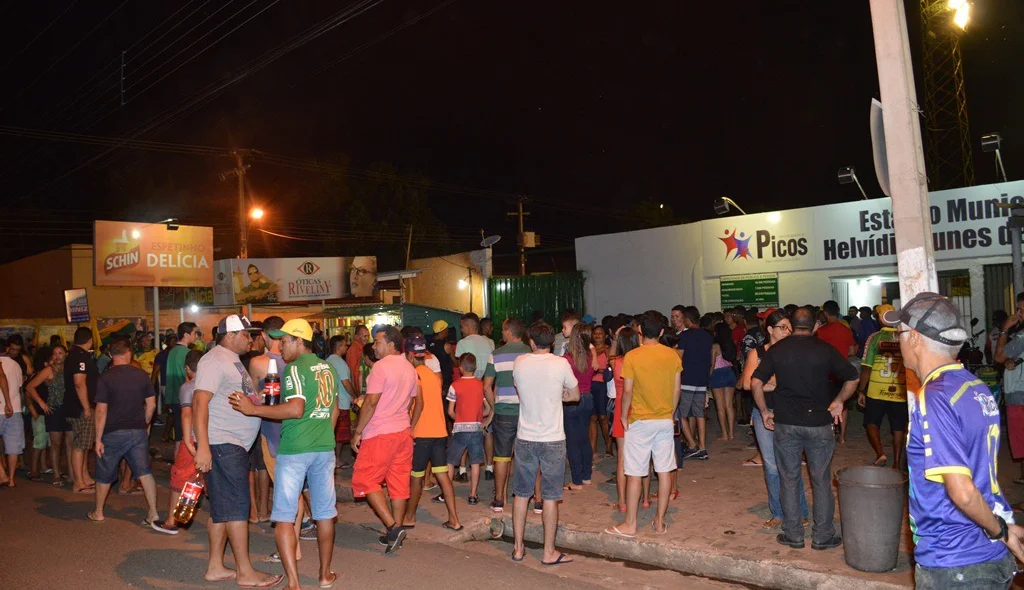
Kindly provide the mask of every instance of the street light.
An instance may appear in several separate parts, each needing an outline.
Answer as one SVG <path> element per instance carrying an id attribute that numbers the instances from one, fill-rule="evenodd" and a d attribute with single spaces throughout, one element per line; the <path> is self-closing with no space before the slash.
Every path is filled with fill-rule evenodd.
<path id="1" fill-rule="evenodd" d="M 864 200 L 868 200 L 868 198 L 856 175 L 854 166 L 846 166 L 839 169 L 838 174 L 838 180 L 840 185 L 851 184 L 856 184 L 856 185 L 861 193 Z"/>
<path id="2" fill-rule="evenodd" d="M 986 153 L 995 153 L 997 177 L 1001 175 L 1002 181 L 1007 183 L 1007 177 L 1001 157 L 1001 137 L 999 133 L 991 133 L 981 137 L 981 143 L 982 151 Z"/>
<path id="3" fill-rule="evenodd" d="M 263 209 L 258 207 L 254 207 L 250 212 L 251 219 L 256 220 L 260 220 L 264 217 L 265 213 Z"/>
<path id="4" fill-rule="evenodd" d="M 748 214 L 734 201 L 730 198 L 725 196 L 715 199 L 713 204 L 714 210 L 717 215 L 724 215 L 730 213 L 730 206 L 736 208 L 743 216 Z"/>
<path id="5" fill-rule="evenodd" d="M 965 30 L 970 18 L 971 4 L 966 0 L 949 0 L 947 7 L 954 13 L 953 18 L 953 23 L 962 30 Z"/>

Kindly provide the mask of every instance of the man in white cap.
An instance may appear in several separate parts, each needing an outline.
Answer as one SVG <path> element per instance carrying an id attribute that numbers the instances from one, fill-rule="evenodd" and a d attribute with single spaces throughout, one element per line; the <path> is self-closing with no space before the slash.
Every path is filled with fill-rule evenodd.
<path id="1" fill-rule="evenodd" d="M 1000 415 L 998 405 L 987 386 L 955 360 L 969 333 L 962 327 L 959 309 L 938 293 L 922 292 L 906 303 L 899 313 L 889 309 L 881 318 L 888 324 L 899 322 L 898 336 L 905 366 L 923 377 L 922 387 L 909 396 L 910 416 L 909 439 L 906 451 L 910 477 L 909 507 L 911 528 L 915 536 L 916 584 L 918 588 L 1009 588 L 1017 570 L 1015 558 L 1024 560 L 1024 529 L 1013 524 L 1012 510 L 1003 496 L 996 476 L 1000 441 Z"/>
<path id="2" fill-rule="evenodd" d="M 231 393 L 230 404 L 243 415 L 282 421 L 281 437 L 276 460 L 273 511 L 270 519 L 276 523 L 275 538 L 288 581 L 287 588 L 300 588 L 297 566 L 298 535 L 292 523 L 296 520 L 304 482 L 309 481 L 311 517 L 317 522 L 317 537 L 320 558 L 319 584 L 321 588 L 330 587 L 338 577 L 330 569 L 335 538 L 336 496 L 334 481 L 334 425 L 339 413 L 337 405 L 337 373 L 331 365 L 313 354 L 313 329 L 305 319 L 294 319 L 285 323 L 281 329 L 268 331 L 270 337 L 281 340 L 283 358 L 288 364 L 283 374 L 282 404 L 270 406 L 256 405 L 244 393 Z"/>
<path id="3" fill-rule="evenodd" d="M 210 502 L 210 521 L 208 527 L 210 547 L 209 561 L 205 579 L 209 581 L 223 581 L 235 579 L 239 586 L 262 588 L 274 587 L 284 579 L 281 575 L 268 575 L 253 568 L 249 553 L 248 522 L 250 507 L 249 482 L 249 451 L 260 429 L 260 418 L 243 415 L 230 406 L 230 397 L 237 392 L 250 397 L 254 403 L 259 403 L 256 387 L 238 356 L 249 349 L 253 329 L 247 318 L 238 314 L 225 317 L 218 323 L 216 345 L 198 363 L 193 405 L 196 442 L 196 467 L 206 474 L 206 484 Z M 238 571 L 228 569 L 224 564 L 224 551 L 229 540 Z"/>

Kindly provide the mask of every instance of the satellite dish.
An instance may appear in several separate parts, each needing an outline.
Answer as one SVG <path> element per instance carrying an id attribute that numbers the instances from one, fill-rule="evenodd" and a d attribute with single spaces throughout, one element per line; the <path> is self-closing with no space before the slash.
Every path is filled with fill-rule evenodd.
<path id="1" fill-rule="evenodd" d="M 482 247 L 489 248 L 491 247 L 499 241 L 500 241 L 501 237 L 500 235 L 493 235 L 484 238 L 480 244 Z"/>

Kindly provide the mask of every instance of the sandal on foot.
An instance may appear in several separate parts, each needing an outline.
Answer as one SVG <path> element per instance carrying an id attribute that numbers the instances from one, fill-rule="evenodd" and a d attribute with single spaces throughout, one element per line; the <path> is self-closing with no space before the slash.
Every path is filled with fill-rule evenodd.
<path id="1" fill-rule="evenodd" d="M 615 526 L 611 526 L 611 527 L 604 529 L 604 533 L 611 535 L 629 539 L 635 538 L 637 536 L 634 534 L 627 534 L 622 532 Z"/>
<path id="2" fill-rule="evenodd" d="M 885 467 L 888 462 L 887 455 L 882 455 L 875 460 L 871 465 L 877 467 Z"/>
<path id="3" fill-rule="evenodd" d="M 465 528 L 462 524 L 457 527 L 453 527 L 450 523 L 446 522 L 442 524 L 442 527 L 448 530 L 455 531 L 461 531 Z"/>
<path id="4" fill-rule="evenodd" d="M 556 566 L 558 565 L 572 563 L 574 560 L 561 552 L 555 562 L 540 562 L 546 566 Z"/>
<path id="5" fill-rule="evenodd" d="M 525 558 L 526 554 L 525 549 L 523 555 L 517 558 L 515 555 L 515 551 L 514 548 L 511 554 L 511 559 L 515 562 L 522 562 Z"/>

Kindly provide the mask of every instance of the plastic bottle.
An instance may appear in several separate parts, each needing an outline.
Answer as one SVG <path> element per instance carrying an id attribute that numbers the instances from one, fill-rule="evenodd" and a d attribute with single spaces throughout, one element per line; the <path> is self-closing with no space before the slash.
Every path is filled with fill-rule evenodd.
<path id="1" fill-rule="evenodd" d="M 173 515 L 176 522 L 180 525 L 184 526 L 189 524 L 194 516 L 197 505 L 205 486 L 202 473 L 197 470 L 196 472 L 185 484 L 180 495 Z"/>
<path id="2" fill-rule="evenodd" d="M 276 359 L 270 359 L 268 369 L 263 388 L 263 405 L 274 406 L 280 404 L 281 383 L 277 368 Z"/>

